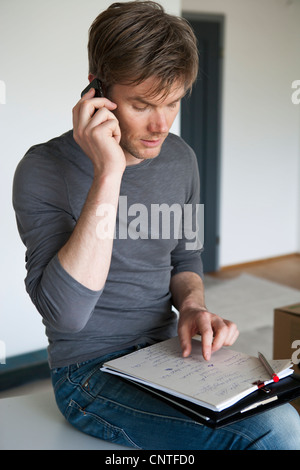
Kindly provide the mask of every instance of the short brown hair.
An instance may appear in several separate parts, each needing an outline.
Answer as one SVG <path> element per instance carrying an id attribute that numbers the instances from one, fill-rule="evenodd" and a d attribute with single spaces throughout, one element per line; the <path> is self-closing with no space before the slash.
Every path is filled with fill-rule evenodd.
<path id="1" fill-rule="evenodd" d="M 150 1 L 132 1 L 123 3 L 114 3 L 97 17 L 91 26 L 89 32 L 88 52 L 89 56 L 89 72 L 101 80 L 104 86 L 108 87 L 114 84 L 139 84 L 154 75 L 157 79 L 157 86 L 153 93 L 157 94 L 162 93 L 167 94 L 173 83 L 178 82 L 185 87 L 186 91 L 190 90 L 197 76 L 198 70 L 198 59 L 197 42 L 192 29 L 185 19 L 167 14 L 160 4 Z"/>

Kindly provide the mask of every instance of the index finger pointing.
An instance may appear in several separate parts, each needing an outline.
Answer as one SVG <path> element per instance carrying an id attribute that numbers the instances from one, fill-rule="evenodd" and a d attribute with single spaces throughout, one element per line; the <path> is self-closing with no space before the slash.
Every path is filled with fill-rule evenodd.
<path id="1" fill-rule="evenodd" d="M 208 361 L 211 357 L 212 347 L 213 336 L 213 332 L 211 328 L 207 328 L 206 330 L 201 333 L 202 339 L 202 352 L 204 359 Z"/>

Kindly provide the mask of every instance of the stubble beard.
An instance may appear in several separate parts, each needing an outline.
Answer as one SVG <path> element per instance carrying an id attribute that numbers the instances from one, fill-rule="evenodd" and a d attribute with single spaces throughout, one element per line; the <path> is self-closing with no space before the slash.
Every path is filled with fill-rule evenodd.
<path id="1" fill-rule="evenodd" d="M 121 138 L 120 145 L 122 148 L 124 152 L 126 152 L 132 156 L 136 159 L 140 161 L 143 161 L 147 159 L 151 159 L 155 158 L 159 155 L 161 151 L 162 145 L 158 148 L 157 147 L 156 152 L 153 156 L 149 157 L 142 155 L 140 151 L 136 148 L 136 146 L 127 140 Z M 163 136 L 156 136 L 156 138 L 162 138 L 165 140 L 167 136 L 165 135 Z"/>

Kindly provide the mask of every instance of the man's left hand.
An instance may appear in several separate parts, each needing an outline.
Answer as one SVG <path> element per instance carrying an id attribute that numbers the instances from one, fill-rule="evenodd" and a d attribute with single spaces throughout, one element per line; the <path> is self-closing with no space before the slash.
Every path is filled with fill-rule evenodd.
<path id="1" fill-rule="evenodd" d="M 180 316 L 178 326 L 178 333 L 181 345 L 183 357 L 188 357 L 191 353 L 192 348 L 191 341 L 192 337 L 198 334 L 202 336 L 202 349 L 204 360 L 210 360 L 211 354 L 219 349 L 223 346 L 230 346 L 234 343 L 238 336 L 239 332 L 235 323 L 224 319 L 210 312 L 203 308 L 191 308 L 183 312 L 180 312 Z"/>

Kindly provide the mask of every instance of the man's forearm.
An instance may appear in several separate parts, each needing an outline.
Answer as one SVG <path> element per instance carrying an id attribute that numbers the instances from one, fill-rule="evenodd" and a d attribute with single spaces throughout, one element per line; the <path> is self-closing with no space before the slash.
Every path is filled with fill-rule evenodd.
<path id="1" fill-rule="evenodd" d="M 94 179 L 82 211 L 75 228 L 67 243 L 62 247 L 58 254 L 59 261 L 65 270 L 80 283 L 91 290 L 98 291 L 104 287 L 110 266 L 121 180 L 126 166 L 126 161 L 124 153 L 120 145 L 121 133 L 118 121 L 112 111 L 116 109 L 117 105 L 106 98 L 94 98 L 95 91 L 92 87 L 73 108 L 73 135 L 75 140 L 92 162 L 94 169 Z"/>
<path id="2" fill-rule="evenodd" d="M 206 310 L 204 294 L 204 286 L 201 278 L 198 274 L 191 272 L 182 272 L 175 275 L 171 278 L 170 289 L 172 296 L 173 304 L 176 309 L 180 312 L 182 312 L 186 309 L 193 308 L 198 308 Z"/>
<path id="3" fill-rule="evenodd" d="M 81 214 L 74 230 L 68 241 L 61 249 L 57 255 L 62 266 L 73 278 L 86 287 L 92 290 L 98 290 L 102 289 L 105 283 L 110 265 L 117 209 L 122 174 L 115 174 L 108 176 L 95 178 L 91 187 Z"/>

